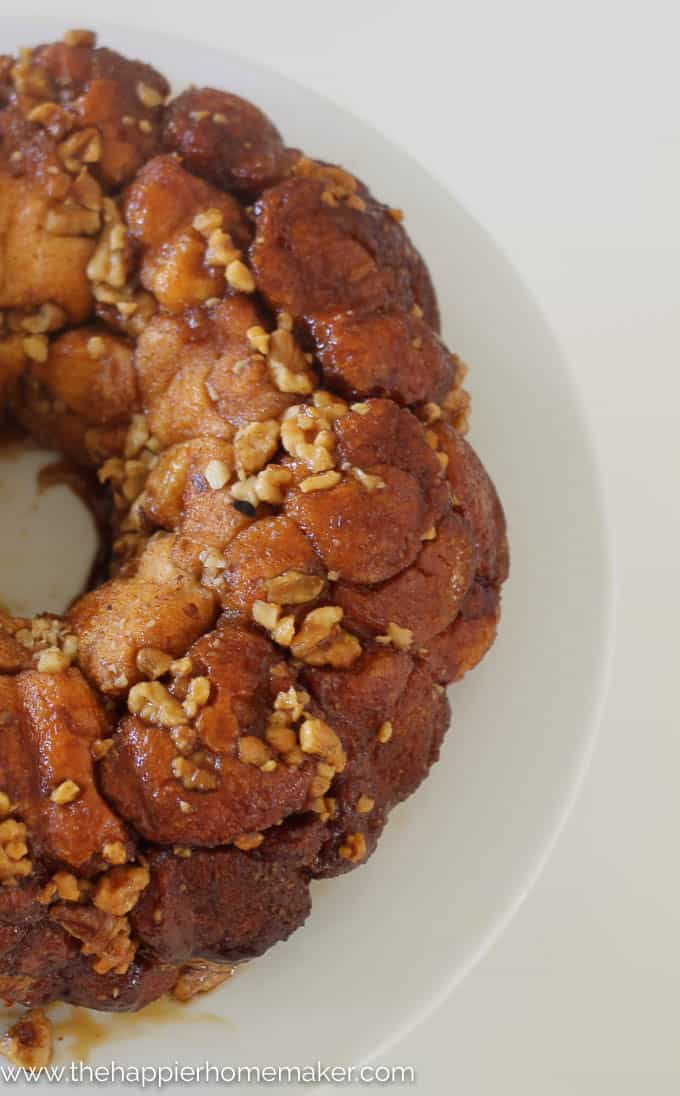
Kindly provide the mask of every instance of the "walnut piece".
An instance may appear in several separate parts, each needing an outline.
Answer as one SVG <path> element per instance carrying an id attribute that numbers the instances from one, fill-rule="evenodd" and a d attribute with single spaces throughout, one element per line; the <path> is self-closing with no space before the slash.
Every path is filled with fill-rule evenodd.
<path id="1" fill-rule="evenodd" d="M 83 955 L 94 956 L 93 970 L 99 974 L 106 974 L 112 971 L 117 974 L 125 974 L 133 960 L 138 945 L 131 938 L 131 928 L 127 917 L 110 914 L 91 906 L 58 904 L 50 912 L 51 917 L 60 923 L 64 929 L 82 943 L 81 951 Z"/>
<path id="2" fill-rule="evenodd" d="M 188 962 L 180 968 L 179 976 L 171 994 L 178 1000 L 184 1002 L 189 1000 L 198 994 L 207 993 L 225 982 L 232 976 L 234 968 L 202 959 L 196 959 Z"/>
<path id="3" fill-rule="evenodd" d="M 27 829 L 24 823 L 11 818 L 6 818 L 0 824 L 0 884 L 4 886 L 14 886 L 20 878 L 24 878 L 32 873 L 32 861 L 28 858 Z"/>
<path id="4" fill-rule="evenodd" d="M 6 1032 L 0 1040 L 0 1052 L 14 1064 L 24 1069 L 38 1069 L 48 1065 L 52 1055 L 52 1027 L 45 1013 L 40 1009 L 34 1009 L 29 1011 Z"/>
<path id="5" fill-rule="evenodd" d="M 142 891 L 148 886 L 150 878 L 149 870 L 144 866 L 116 866 L 98 878 L 92 898 L 94 906 L 106 913 L 117 917 L 121 917 L 130 911 L 136 904 Z"/>

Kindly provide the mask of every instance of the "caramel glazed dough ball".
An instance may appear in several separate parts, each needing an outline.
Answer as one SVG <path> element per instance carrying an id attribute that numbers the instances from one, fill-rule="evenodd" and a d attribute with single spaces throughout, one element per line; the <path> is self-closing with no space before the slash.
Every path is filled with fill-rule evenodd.
<path id="1" fill-rule="evenodd" d="M 462 364 L 441 341 L 435 295 L 426 267 L 402 227 L 400 213 L 381 204 L 355 176 L 286 148 L 273 124 L 253 105 L 221 90 L 191 89 L 168 103 L 169 83 L 152 68 L 97 46 L 93 34 L 74 30 L 59 42 L 0 59 L 0 404 L 37 442 L 96 472 L 111 509 L 110 577 L 60 616 L 0 620 L 0 997 L 36 1008 L 56 998 L 101 1010 L 137 1009 L 169 990 L 182 999 L 222 982 L 236 962 L 252 958 L 299 927 L 309 914 L 309 880 L 348 871 L 372 854 L 391 808 L 415 790 L 436 758 L 450 715 L 445 690 L 480 660 L 494 641 L 508 559 L 503 512 L 491 481 L 464 437 L 469 409 Z"/>

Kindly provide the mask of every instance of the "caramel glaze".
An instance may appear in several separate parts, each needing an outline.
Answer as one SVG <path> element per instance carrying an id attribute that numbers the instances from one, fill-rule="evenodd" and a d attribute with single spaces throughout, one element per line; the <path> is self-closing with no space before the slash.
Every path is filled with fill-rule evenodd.
<path id="1" fill-rule="evenodd" d="M 228 1022 L 216 1014 L 197 1009 L 194 1002 L 183 1004 L 167 996 L 158 999 L 139 1011 L 126 1013 L 99 1013 L 83 1007 L 69 1007 L 67 1015 L 62 1019 L 52 1019 L 54 1040 L 58 1049 L 58 1056 L 70 1061 L 88 1061 L 94 1050 L 104 1043 L 112 1040 L 127 1041 L 136 1036 L 145 1034 L 150 1026 L 172 1023 L 181 1023 L 185 1032 L 187 1022 L 193 1025 L 218 1024 L 223 1026 Z"/>

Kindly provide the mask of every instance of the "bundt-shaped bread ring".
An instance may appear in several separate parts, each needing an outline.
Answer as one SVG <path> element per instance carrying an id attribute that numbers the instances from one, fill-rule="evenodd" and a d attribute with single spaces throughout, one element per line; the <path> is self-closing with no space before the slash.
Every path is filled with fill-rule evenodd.
<path id="1" fill-rule="evenodd" d="M 469 408 L 463 366 L 441 341 L 435 294 L 423 261 L 407 237 L 398 212 L 383 205 L 350 173 L 287 148 L 272 123 L 254 105 L 224 91 L 192 88 L 168 104 L 169 83 L 150 67 L 97 47 L 92 33 L 70 32 L 63 41 L 0 59 L 0 411 L 11 416 L 39 443 L 96 472 L 110 510 L 110 578 L 78 599 L 64 615 L 0 621 L 0 997 L 35 1007 L 57 998 L 99 1009 L 135 1009 L 172 989 L 180 999 L 223 981 L 230 964 L 256 956 L 301 925 L 310 910 L 309 881 L 351 869 L 371 855 L 391 808 L 415 790 L 435 760 L 450 716 L 445 687 L 475 665 L 493 642 L 508 559 L 503 512 L 492 484 L 464 436 Z"/>

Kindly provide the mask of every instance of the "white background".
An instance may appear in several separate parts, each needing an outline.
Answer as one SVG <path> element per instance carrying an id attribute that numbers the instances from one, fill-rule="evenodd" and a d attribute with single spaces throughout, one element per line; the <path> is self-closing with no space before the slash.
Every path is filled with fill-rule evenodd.
<path id="1" fill-rule="evenodd" d="M 97 18 L 183 34 L 270 65 L 329 96 L 371 122 L 427 166 L 484 225 L 517 267 L 555 330 L 585 396 L 604 469 L 617 562 L 619 599 L 616 660 L 598 748 L 576 809 L 544 874 L 501 941 L 433 1018 L 392 1052 L 389 1060 L 416 1064 L 419 1093 L 471 1096 L 663 1096 L 680 1091 L 680 891 L 678 845 L 680 841 L 680 602 L 679 587 L 680 497 L 680 6 L 675 2 L 488 0 L 386 0 L 209 2 L 19 3 L 5 1 L 4 13 L 58 13 L 66 25 L 91 25 Z"/>

